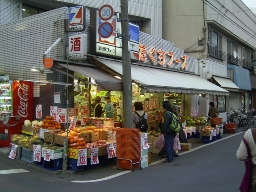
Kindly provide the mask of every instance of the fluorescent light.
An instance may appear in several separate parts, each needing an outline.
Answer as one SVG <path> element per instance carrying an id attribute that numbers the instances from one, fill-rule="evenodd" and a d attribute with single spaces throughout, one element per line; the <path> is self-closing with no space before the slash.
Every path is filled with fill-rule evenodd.
<path id="1" fill-rule="evenodd" d="M 33 67 L 29 69 L 31 70 L 31 71 L 43 73 L 44 72 L 44 68 Z"/>
<path id="2" fill-rule="evenodd" d="M 26 11 L 23 7 L 22 11 Z"/>
<path id="3" fill-rule="evenodd" d="M 116 78 L 121 80 L 121 77 L 117 76 L 113 76 Z"/>

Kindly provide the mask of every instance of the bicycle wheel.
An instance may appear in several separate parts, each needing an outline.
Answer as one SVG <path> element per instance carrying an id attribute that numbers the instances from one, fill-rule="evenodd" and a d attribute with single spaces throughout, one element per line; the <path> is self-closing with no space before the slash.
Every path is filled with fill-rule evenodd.
<path id="1" fill-rule="evenodd" d="M 239 126 L 241 130 L 242 131 L 246 131 L 248 128 L 248 124 L 246 119 L 241 119 L 240 124 L 239 122 Z"/>

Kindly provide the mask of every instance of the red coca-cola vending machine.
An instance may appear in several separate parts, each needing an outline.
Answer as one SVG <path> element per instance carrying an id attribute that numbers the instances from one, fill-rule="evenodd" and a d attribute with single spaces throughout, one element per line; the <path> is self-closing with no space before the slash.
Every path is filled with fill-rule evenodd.
<path id="1" fill-rule="evenodd" d="M 11 140 L 12 134 L 21 134 L 22 126 L 24 124 L 24 120 L 28 119 L 32 121 L 33 117 L 33 82 L 23 81 L 18 81 L 16 80 L 10 81 L 8 76 L 0 76 L 0 147 L 9 147 Z"/>

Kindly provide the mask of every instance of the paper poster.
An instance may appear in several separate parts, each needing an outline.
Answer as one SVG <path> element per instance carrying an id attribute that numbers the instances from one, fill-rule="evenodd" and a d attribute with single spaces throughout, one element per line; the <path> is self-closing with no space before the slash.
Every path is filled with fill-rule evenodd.
<path id="1" fill-rule="evenodd" d="M 50 106 L 50 116 L 54 117 L 54 121 L 58 122 L 59 121 L 58 118 L 58 114 L 57 116 L 58 112 L 58 107 L 56 106 Z"/>
<path id="2" fill-rule="evenodd" d="M 17 154 L 17 148 L 18 146 L 14 144 L 12 144 L 9 156 L 8 157 L 12 159 L 15 159 Z"/>
<path id="3" fill-rule="evenodd" d="M 51 151 L 50 149 L 45 149 L 44 154 L 44 161 L 50 161 Z"/>
<path id="4" fill-rule="evenodd" d="M 150 147 L 148 143 L 147 133 L 142 133 L 141 136 L 142 149 L 148 149 Z"/>
<path id="5" fill-rule="evenodd" d="M 78 152 L 77 166 L 80 166 L 87 165 L 87 149 L 79 149 Z"/>
<path id="6" fill-rule="evenodd" d="M 41 145 L 33 145 L 33 161 L 40 162 L 41 162 Z"/>
<path id="7" fill-rule="evenodd" d="M 108 144 L 107 147 L 108 154 L 108 158 L 112 158 L 116 157 L 116 147 L 115 149 L 116 144 L 115 146 L 112 142 L 111 144 Z"/>
<path id="8" fill-rule="evenodd" d="M 60 92 L 55 92 L 54 95 L 54 103 L 60 103 Z"/>
<path id="9" fill-rule="evenodd" d="M 58 112 L 57 116 L 58 114 L 58 119 L 60 123 L 67 123 L 67 109 L 65 108 L 58 108 Z"/>
<path id="10" fill-rule="evenodd" d="M 96 164 L 100 163 L 99 162 L 98 155 L 98 148 L 92 148 L 91 151 L 91 165 Z"/>
<path id="11" fill-rule="evenodd" d="M 40 104 L 36 105 L 36 119 L 42 119 L 42 106 L 43 105 Z"/>
<path id="12" fill-rule="evenodd" d="M 77 118 L 76 116 L 72 116 L 71 118 L 70 116 L 70 121 L 69 130 L 74 130 L 75 126 L 76 126 Z"/>

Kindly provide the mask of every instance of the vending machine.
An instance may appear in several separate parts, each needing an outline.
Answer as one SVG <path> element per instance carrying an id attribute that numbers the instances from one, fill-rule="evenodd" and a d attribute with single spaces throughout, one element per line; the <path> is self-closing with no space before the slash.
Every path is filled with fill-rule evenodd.
<path id="1" fill-rule="evenodd" d="M 28 119 L 32 121 L 33 117 L 33 83 L 31 82 L 25 81 L 9 80 L 9 75 L 0 76 L 0 147 L 9 147 L 11 140 L 13 134 L 21 134 L 22 125 L 24 124 L 24 120 Z"/>

